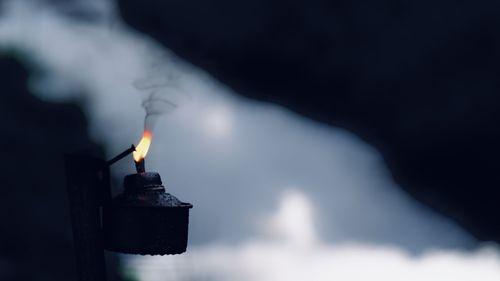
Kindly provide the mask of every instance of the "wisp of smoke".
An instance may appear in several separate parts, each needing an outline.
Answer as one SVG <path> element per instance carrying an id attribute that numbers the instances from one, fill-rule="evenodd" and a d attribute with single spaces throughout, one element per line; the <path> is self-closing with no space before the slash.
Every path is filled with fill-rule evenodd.
<path id="1" fill-rule="evenodd" d="M 147 66 L 149 73 L 133 82 L 133 86 L 144 93 L 142 105 L 146 111 L 146 115 L 144 121 L 144 131 L 152 131 L 160 116 L 175 110 L 187 96 L 187 93 L 181 88 L 179 81 L 181 75 L 172 71 L 173 68 L 168 68 L 164 67 L 172 63 L 161 56 L 153 56 L 153 61 Z"/>

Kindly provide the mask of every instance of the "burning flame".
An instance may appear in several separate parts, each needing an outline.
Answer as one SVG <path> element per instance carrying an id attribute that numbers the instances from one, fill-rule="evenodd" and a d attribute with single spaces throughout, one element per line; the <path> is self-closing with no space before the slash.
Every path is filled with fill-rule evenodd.
<path id="1" fill-rule="evenodd" d="M 145 158 L 150 146 L 152 137 L 152 132 L 148 130 L 145 130 L 142 138 L 139 143 L 136 147 L 136 149 L 133 153 L 133 157 L 136 163 L 137 162 L 138 162 Z"/>

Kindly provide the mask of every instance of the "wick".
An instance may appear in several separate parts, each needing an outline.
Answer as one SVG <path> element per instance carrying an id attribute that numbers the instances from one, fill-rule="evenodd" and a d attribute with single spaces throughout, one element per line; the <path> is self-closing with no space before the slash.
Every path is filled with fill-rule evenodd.
<path id="1" fill-rule="evenodd" d="M 144 158 L 136 162 L 135 163 L 137 173 L 144 173 L 145 171 L 145 163 Z"/>

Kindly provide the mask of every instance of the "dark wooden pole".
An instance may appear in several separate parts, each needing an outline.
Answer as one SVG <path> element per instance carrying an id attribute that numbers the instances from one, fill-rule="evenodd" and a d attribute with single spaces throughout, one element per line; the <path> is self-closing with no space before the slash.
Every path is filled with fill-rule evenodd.
<path id="1" fill-rule="evenodd" d="M 104 250 L 102 240 L 100 217 L 100 207 L 109 196 L 103 188 L 103 178 L 108 176 L 106 171 L 100 170 L 102 163 L 86 154 L 70 154 L 65 156 L 65 161 L 68 193 L 69 197 L 73 236 L 77 267 L 78 281 L 106 281 Z"/>

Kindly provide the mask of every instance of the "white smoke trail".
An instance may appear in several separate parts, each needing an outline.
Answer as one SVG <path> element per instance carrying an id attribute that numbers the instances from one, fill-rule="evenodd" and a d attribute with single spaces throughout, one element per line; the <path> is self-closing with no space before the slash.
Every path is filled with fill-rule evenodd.
<path id="1" fill-rule="evenodd" d="M 173 61 L 169 60 L 167 56 L 159 54 L 158 56 L 150 55 L 148 59 L 154 59 L 146 64 L 147 73 L 142 77 L 135 80 L 133 84 L 135 88 L 143 92 L 143 100 L 142 105 L 146 112 L 144 123 L 144 129 L 152 132 L 160 116 L 173 111 L 181 105 L 188 97 L 188 93 L 182 89 L 179 81 L 181 73 L 174 72 L 175 68 L 172 67 Z M 149 52 L 154 53 L 155 50 L 150 49 Z"/>

